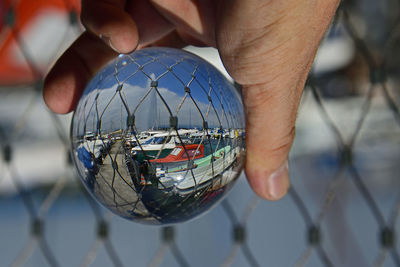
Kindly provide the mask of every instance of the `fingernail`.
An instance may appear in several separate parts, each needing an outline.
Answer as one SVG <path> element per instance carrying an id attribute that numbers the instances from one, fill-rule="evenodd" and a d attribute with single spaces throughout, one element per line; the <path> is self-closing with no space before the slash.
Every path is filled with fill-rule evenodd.
<path id="1" fill-rule="evenodd" d="M 119 49 L 116 49 L 113 45 L 110 37 L 100 34 L 99 37 L 100 39 L 112 48 L 112 49 L 118 53 L 122 53 L 121 52 L 117 50 Z"/>
<path id="2" fill-rule="evenodd" d="M 267 188 L 266 188 L 268 196 L 274 200 L 277 200 L 282 198 L 287 192 L 289 185 L 289 175 L 288 168 L 288 164 L 287 160 L 284 164 L 273 173 L 271 174 L 267 180 Z"/>

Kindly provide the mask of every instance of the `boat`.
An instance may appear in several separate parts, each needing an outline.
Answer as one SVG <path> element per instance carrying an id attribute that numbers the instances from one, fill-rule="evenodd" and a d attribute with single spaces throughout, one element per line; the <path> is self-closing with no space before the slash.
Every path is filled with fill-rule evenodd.
<path id="1" fill-rule="evenodd" d="M 212 169 L 215 161 L 222 158 L 230 151 L 231 147 L 228 145 L 207 156 L 203 158 L 199 159 L 193 161 L 193 164 L 190 164 L 188 169 L 187 165 L 182 165 L 178 167 L 173 168 L 169 168 L 168 171 L 169 174 L 173 174 L 178 172 L 187 171 L 191 169 L 195 169 L 197 168 L 201 169 L 205 167 L 206 168 L 210 168 L 212 172 Z"/>
<path id="2" fill-rule="evenodd" d="M 190 132 L 191 131 L 183 129 L 183 130 L 174 131 L 168 132 L 164 132 L 156 134 L 142 143 L 135 146 L 131 149 L 131 154 L 135 156 L 137 160 L 142 161 L 140 160 L 160 159 L 165 157 L 169 155 L 172 150 L 177 146 L 184 144 L 190 144 L 191 142 L 187 137 Z"/>
<path id="3" fill-rule="evenodd" d="M 208 186 L 212 183 L 217 183 L 222 186 L 228 183 L 235 175 L 229 170 L 240 152 L 241 152 L 239 147 L 232 148 L 228 145 L 205 157 L 191 161 L 173 168 L 156 168 L 156 176 L 159 180 L 159 188 L 165 189 L 174 188 L 182 194 L 186 194 L 186 192 L 191 192 L 193 188 L 196 188 Z M 221 177 L 215 180 L 216 177 Z"/>
<path id="4" fill-rule="evenodd" d="M 160 130 L 150 130 L 148 131 L 144 131 L 140 133 L 137 137 L 138 139 L 137 141 L 141 144 L 147 141 L 153 137 L 158 134 L 166 133 L 166 131 Z"/>
<path id="5" fill-rule="evenodd" d="M 176 163 L 191 160 L 198 159 L 204 157 L 204 145 L 202 144 L 185 144 L 187 145 L 183 145 L 177 146 L 171 151 L 169 155 L 163 158 L 156 159 L 152 160 L 149 161 L 156 164 L 163 163 Z"/>

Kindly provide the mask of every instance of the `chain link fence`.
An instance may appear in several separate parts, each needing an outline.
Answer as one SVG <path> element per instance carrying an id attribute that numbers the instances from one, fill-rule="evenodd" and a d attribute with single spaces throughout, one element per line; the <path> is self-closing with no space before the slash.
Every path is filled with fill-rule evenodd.
<path id="1" fill-rule="evenodd" d="M 83 190 L 71 163 L 69 155 L 69 126 L 71 117 L 54 115 L 46 109 L 41 98 L 42 80 L 51 63 L 82 30 L 78 20 L 79 6 L 75 1 L 10 1 L 1 1 L 0 8 L 1 27 L 0 36 L 0 144 L 2 155 L 0 162 L 0 262 L 2 266 L 400 266 L 400 250 L 398 246 L 400 199 L 400 112 L 399 74 L 400 70 L 400 1 L 347 0 L 342 2 L 331 27 L 322 43 L 312 72 L 307 82 L 299 112 L 296 137 L 290 157 L 291 189 L 284 199 L 275 203 L 262 201 L 252 193 L 244 177 L 240 178 L 226 199 L 213 210 L 196 220 L 174 226 L 158 227 L 135 224 L 113 215 L 101 207 Z M 198 49 L 203 54 L 210 51 Z"/>

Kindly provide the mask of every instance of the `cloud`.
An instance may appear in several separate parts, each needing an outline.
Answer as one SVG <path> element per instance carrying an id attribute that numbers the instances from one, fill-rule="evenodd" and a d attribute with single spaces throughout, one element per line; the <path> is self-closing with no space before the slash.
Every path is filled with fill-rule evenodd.
<path id="1" fill-rule="evenodd" d="M 89 131 L 96 132 L 97 126 L 101 125 L 102 132 L 114 131 L 118 129 L 126 129 L 128 113 L 124 100 L 127 105 L 130 113 L 135 115 L 135 126 L 138 131 L 161 127 L 169 127 L 170 119 L 171 114 L 178 117 L 178 127 L 183 128 L 195 127 L 199 128 L 203 128 L 203 118 L 207 123 L 209 128 L 219 127 L 221 122 L 223 128 L 227 128 L 233 124 L 237 127 L 244 127 L 243 111 L 235 111 L 234 103 L 235 99 L 223 99 L 223 104 L 226 112 L 222 110 L 220 101 L 221 97 L 211 93 L 211 100 L 214 104 L 214 108 L 210 105 L 207 92 L 196 82 L 192 82 L 189 86 L 192 98 L 187 94 L 185 98 L 185 86 L 170 75 L 158 80 L 157 93 L 156 89 L 151 87 L 151 79 L 146 78 L 141 80 L 142 84 L 134 85 L 127 82 L 123 84 L 122 88 L 119 93 L 117 84 L 111 85 L 113 81 L 109 79 L 102 84 L 110 87 L 95 90 L 85 93 L 81 100 L 77 110 L 76 119 L 78 119 L 75 127 L 79 128 L 77 131 L 81 134 Z M 98 124 L 98 118 L 101 118 L 101 124 Z M 156 77 L 150 76 L 154 81 Z M 237 101 L 236 105 L 242 105 Z"/>

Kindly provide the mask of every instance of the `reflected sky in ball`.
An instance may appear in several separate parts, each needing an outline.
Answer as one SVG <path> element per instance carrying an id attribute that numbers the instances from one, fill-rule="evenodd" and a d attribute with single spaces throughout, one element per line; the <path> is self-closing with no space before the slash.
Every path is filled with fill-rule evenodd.
<path id="1" fill-rule="evenodd" d="M 83 105 L 78 107 L 77 113 L 87 118 L 93 118 L 92 123 L 88 122 L 86 130 L 95 132 L 97 126 L 95 120 L 102 115 L 102 127 L 105 132 L 124 128 L 127 111 L 117 91 L 121 88 L 121 95 L 129 105 L 130 112 L 143 115 L 135 117 L 135 123 L 138 131 L 147 130 L 153 128 L 169 127 L 170 115 L 178 117 L 180 127 L 192 128 L 203 127 L 203 121 L 206 120 L 210 128 L 222 126 L 224 128 L 244 128 L 244 116 L 239 94 L 228 80 L 216 69 L 206 61 L 193 54 L 175 49 L 163 48 L 150 48 L 138 51 L 131 55 L 121 55 L 94 77 L 83 94 L 88 103 L 96 103 L 96 106 Z M 108 113 L 114 115 L 112 120 L 106 120 Z M 114 114 L 120 114 L 120 120 L 116 119 Z M 152 86 L 156 85 L 158 90 L 154 90 Z M 189 88 L 191 97 L 187 94 Z"/>

